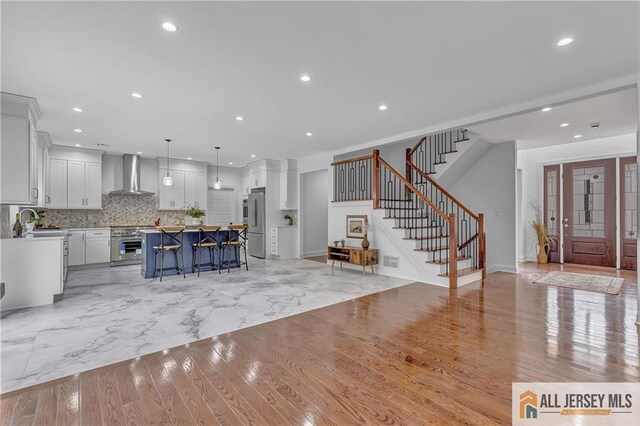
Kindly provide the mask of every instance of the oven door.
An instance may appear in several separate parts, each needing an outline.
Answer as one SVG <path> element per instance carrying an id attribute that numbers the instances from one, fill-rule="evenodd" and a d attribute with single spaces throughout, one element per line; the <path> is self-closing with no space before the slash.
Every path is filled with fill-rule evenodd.
<path id="1" fill-rule="evenodd" d="M 138 237 L 116 237 L 112 239 L 111 252 L 111 261 L 123 261 L 140 259 L 142 256 L 142 238 Z"/>

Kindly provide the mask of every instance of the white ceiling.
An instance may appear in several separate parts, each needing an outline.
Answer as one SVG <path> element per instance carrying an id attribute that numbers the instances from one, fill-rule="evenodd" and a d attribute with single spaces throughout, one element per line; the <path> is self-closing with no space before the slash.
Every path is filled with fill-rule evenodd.
<path id="1" fill-rule="evenodd" d="M 294 158 L 356 145 L 510 105 L 536 99 L 622 77 L 638 71 L 638 3 L 595 2 L 347 3 L 323 2 L 253 3 L 107 2 L 2 2 L 2 90 L 37 98 L 44 116 L 39 129 L 49 132 L 55 144 L 94 146 L 105 142 L 113 152 L 143 151 L 145 156 L 165 155 L 164 137 L 174 138 L 173 154 L 213 162 L 215 145 L 222 145 L 221 162 L 241 165 L 251 160 L 249 154 L 273 158 Z M 167 19 L 179 25 L 179 32 L 167 33 L 159 26 Z M 577 41 L 564 48 L 555 47 L 556 41 L 569 34 Z M 309 72 L 313 80 L 305 85 L 298 76 Z M 129 95 L 136 90 L 145 96 L 137 101 Z M 390 108 L 382 113 L 377 107 L 384 102 Z M 84 108 L 84 113 L 72 112 L 74 105 Z M 233 118 L 240 114 L 246 118 L 242 123 Z"/>
<path id="2" fill-rule="evenodd" d="M 485 139 L 491 142 L 498 143 L 517 140 L 519 149 L 527 149 L 589 140 L 635 133 L 637 129 L 637 108 L 638 98 L 635 88 L 620 91 L 556 106 L 551 111 L 543 112 L 539 110 L 468 127 L 472 131 L 481 135 Z M 600 128 L 591 128 L 591 123 L 600 123 Z M 564 123 L 569 123 L 567 127 L 559 127 Z M 575 135 L 582 135 L 582 138 L 574 138 Z"/>

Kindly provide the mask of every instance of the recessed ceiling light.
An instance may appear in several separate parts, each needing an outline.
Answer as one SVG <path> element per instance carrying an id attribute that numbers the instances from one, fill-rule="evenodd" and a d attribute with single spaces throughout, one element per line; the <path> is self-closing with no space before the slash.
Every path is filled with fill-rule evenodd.
<path id="1" fill-rule="evenodd" d="M 73 111 L 78 112 L 83 112 L 83 109 L 78 107 L 74 107 L 73 109 L 72 107 Z"/>
<path id="2" fill-rule="evenodd" d="M 568 37 L 562 39 L 557 42 L 557 46 L 560 47 L 565 46 L 570 44 L 575 40 L 572 38 Z"/>
<path id="3" fill-rule="evenodd" d="M 580 138 L 583 136 L 579 134 L 575 135 L 574 134 L 574 138 L 578 139 L 576 138 Z"/>
<path id="4" fill-rule="evenodd" d="M 243 116 L 237 116 L 234 118 L 238 121 L 242 121 L 244 120 Z"/>
<path id="5" fill-rule="evenodd" d="M 387 110 L 387 106 L 383 104 L 379 106 L 379 110 L 383 111 L 386 110 Z"/>
<path id="6" fill-rule="evenodd" d="M 80 144 L 76 144 L 73 146 L 78 147 L 82 147 L 82 145 Z"/>
<path id="7" fill-rule="evenodd" d="M 301 82 L 302 81 L 304 82 L 308 82 L 312 79 L 311 78 L 309 75 L 305 74 L 300 77 Z"/>
<path id="8" fill-rule="evenodd" d="M 254 158 L 257 156 L 255 154 L 251 154 L 251 157 Z"/>
<path id="9" fill-rule="evenodd" d="M 313 135 L 312 132 L 308 132 L 307 131 L 306 136 L 312 136 Z"/>
<path id="10" fill-rule="evenodd" d="M 170 22 L 165 22 L 162 24 L 162 28 L 167 31 L 169 32 L 173 32 L 177 31 L 178 27 L 174 24 Z"/>
<path id="11" fill-rule="evenodd" d="M 144 97 L 139 93 L 137 92 L 133 92 L 131 95 L 132 97 L 136 98 L 140 98 Z"/>
<path id="12" fill-rule="evenodd" d="M 567 123 L 563 123 L 559 126 L 562 127 L 567 127 L 571 124 Z"/>
<path id="13" fill-rule="evenodd" d="M 78 133 L 82 133 L 82 130 L 80 129 L 74 129 L 74 132 Z"/>
<path id="14" fill-rule="evenodd" d="M 544 107 L 546 108 L 542 108 L 541 111 L 542 112 L 547 112 L 552 110 L 552 108 L 550 107 Z"/>
<path id="15" fill-rule="evenodd" d="M 228 162 L 229 165 L 233 165 L 233 162 Z"/>
<path id="16" fill-rule="evenodd" d="M 137 154 L 142 154 L 142 152 L 140 151 L 138 151 Z"/>
<path id="17" fill-rule="evenodd" d="M 192 160 L 192 157 L 187 157 L 188 160 Z"/>

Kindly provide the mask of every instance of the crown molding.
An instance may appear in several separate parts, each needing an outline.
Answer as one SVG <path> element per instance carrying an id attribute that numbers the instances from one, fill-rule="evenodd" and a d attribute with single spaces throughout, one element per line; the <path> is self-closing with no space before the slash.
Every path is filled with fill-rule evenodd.
<path id="1" fill-rule="evenodd" d="M 25 96 L 4 92 L 0 92 L 0 96 L 2 101 L 11 102 L 26 105 L 29 109 L 34 117 L 38 120 L 42 120 L 43 117 L 36 99 L 32 97 Z"/>

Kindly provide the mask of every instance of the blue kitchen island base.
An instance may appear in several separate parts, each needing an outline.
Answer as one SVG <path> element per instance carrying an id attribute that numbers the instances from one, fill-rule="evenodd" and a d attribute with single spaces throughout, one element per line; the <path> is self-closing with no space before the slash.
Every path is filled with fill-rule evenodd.
<path id="1" fill-rule="evenodd" d="M 155 252 L 153 247 L 160 245 L 161 237 L 160 231 L 156 230 L 140 230 L 143 236 L 142 245 L 142 250 L 141 273 L 144 278 L 154 278 L 154 256 Z M 182 242 L 184 253 L 184 266 L 186 274 L 197 273 L 197 267 L 194 271 L 193 245 L 198 242 L 199 234 L 197 229 L 186 229 L 179 240 Z M 238 255 L 238 251 L 231 247 L 227 247 L 224 256 L 225 264 L 221 272 L 225 272 L 227 268 L 226 263 L 229 260 L 231 268 L 239 268 Z M 169 276 L 176 275 L 175 262 L 173 254 L 165 253 L 164 260 L 164 276 Z M 220 260 L 222 245 L 218 249 L 214 249 L 214 264 L 217 266 L 213 268 L 209 265 L 203 265 L 200 272 L 203 273 L 208 271 L 217 270 Z M 219 243 L 229 240 L 229 230 L 219 230 L 217 239 Z M 209 256 L 208 249 L 202 248 L 202 257 L 203 263 L 209 263 Z M 161 256 L 158 254 L 156 262 L 156 268 L 160 268 Z M 182 263 L 180 254 L 177 260 Z M 159 276 L 159 271 L 156 276 Z"/>

